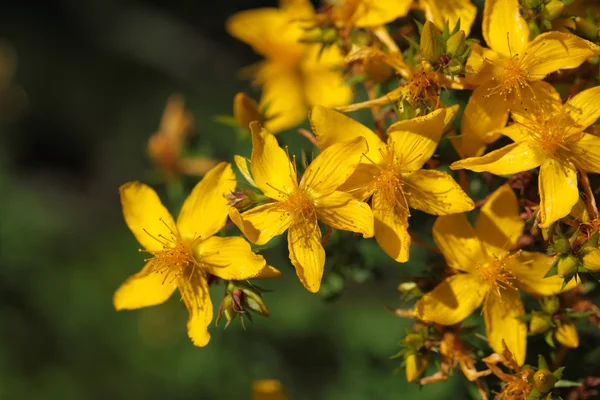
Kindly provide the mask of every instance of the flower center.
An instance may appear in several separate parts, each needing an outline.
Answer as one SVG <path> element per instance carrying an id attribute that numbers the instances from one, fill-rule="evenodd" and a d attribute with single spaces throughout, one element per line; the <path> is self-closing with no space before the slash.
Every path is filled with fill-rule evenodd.
<path id="1" fill-rule="evenodd" d="M 300 221 L 311 221 L 316 219 L 316 211 L 313 203 L 306 195 L 303 191 L 297 190 L 288 197 L 286 201 L 282 203 L 284 209 L 292 214 L 295 222 Z"/>
<path id="2" fill-rule="evenodd" d="M 382 170 L 373 183 L 376 190 L 384 200 L 384 204 L 388 205 L 392 205 L 394 209 L 398 209 L 408 214 L 409 210 L 407 196 L 404 190 L 405 183 L 402 178 L 401 165 L 399 164 L 390 164 L 387 168 Z"/>
<path id="3" fill-rule="evenodd" d="M 525 127 L 530 137 L 536 141 L 548 156 L 555 158 L 560 158 L 563 151 L 568 151 L 567 144 L 577 138 L 577 135 L 574 135 L 569 132 L 573 126 L 573 122 L 570 116 L 563 112 L 554 113 L 550 115 L 544 114 L 543 110 L 539 110 L 540 116 L 529 123 L 520 124 Z"/>
<path id="4" fill-rule="evenodd" d="M 516 277 L 505 267 L 520 255 L 520 250 L 516 252 L 502 257 L 492 256 L 487 263 L 479 267 L 478 268 L 480 279 L 482 283 L 488 286 L 490 291 L 500 296 L 500 289 L 511 289 L 516 290 Z"/>
<path id="5" fill-rule="evenodd" d="M 491 80 L 498 82 L 496 86 L 488 90 L 488 96 L 499 94 L 505 97 L 507 97 L 514 92 L 519 98 L 521 95 L 521 89 L 528 88 L 529 73 L 521 65 L 521 61 L 518 55 L 515 55 L 507 60 L 497 61 L 487 60 L 497 66 L 502 68 L 502 72 Z"/>

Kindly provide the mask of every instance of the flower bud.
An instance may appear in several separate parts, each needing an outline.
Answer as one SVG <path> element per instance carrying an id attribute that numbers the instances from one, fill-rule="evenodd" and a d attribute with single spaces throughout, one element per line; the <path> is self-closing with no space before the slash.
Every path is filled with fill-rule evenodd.
<path id="1" fill-rule="evenodd" d="M 522 2 L 521 2 L 525 7 L 530 9 L 534 9 L 540 6 L 542 2 L 542 0 L 522 0 Z"/>
<path id="2" fill-rule="evenodd" d="M 575 19 L 576 25 L 576 32 L 583 37 L 589 40 L 595 41 L 599 38 L 600 34 L 599 28 L 597 24 L 590 20 L 585 18 L 578 17 Z"/>
<path id="3" fill-rule="evenodd" d="M 243 293 L 246 295 L 245 300 L 245 304 L 248 309 L 260 315 L 268 317 L 270 315 L 268 310 L 263 300 L 261 295 L 256 291 L 248 288 L 249 289 L 243 289 Z"/>
<path id="4" fill-rule="evenodd" d="M 409 383 L 413 382 L 419 378 L 425 371 L 428 365 L 428 361 L 426 357 L 419 353 L 409 353 L 405 358 L 405 366 L 406 378 Z"/>
<path id="5" fill-rule="evenodd" d="M 464 31 L 460 30 L 453 35 L 447 40 L 446 45 L 447 53 L 452 56 L 459 56 L 463 53 L 466 48 L 466 36 Z"/>
<path id="6" fill-rule="evenodd" d="M 546 4 L 544 8 L 543 15 L 546 19 L 553 20 L 557 18 L 561 15 L 563 11 L 565 6 L 563 2 L 558 0 L 554 0 Z"/>
<path id="7" fill-rule="evenodd" d="M 533 385 L 538 391 L 542 393 L 546 393 L 553 389 L 557 379 L 550 370 L 546 369 L 541 369 L 534 373 L 533 378 Z"/>
<path id="8" fill-rule="evenodd" d="M 552 327 L 552 320 L 550 316 L 544 313 L 534 311 L 531 318 L 530 322 L 529 331 L 533 334 L 539 334 L 545 332 Z"/>
<path id="9" fill-rule="evenodd" d="M 577 348 L 579 345 L 579 338 L 577 330 L 575 324 L 571 321 L 561 321 L 558 326 L 555 332 L 555 337 L 558 342 L 567 347 L 572 348 Z"/>
<path id="10" fill-rule="evenodd" d="M 420 52 L 424 59 L 430 62 L 434 63 L 438 61 L 443 54 L 443 50 L 441 40 L 441 33 L 437 27 L 430 21 L 426 21 L 423 27 L 420 42 Z"/>
<path id="11" fill-rule="evenodd" d="M 541 300 L 541 308 L 546 314 L 553 315 L 559 310 L 560 304 L 558 297 L 554 296 L 549 296 L 551 297 L 546 297 Z"/>
<path id="12" fill-rule="evenodd" d="M 423 337 L 421 334 L 415 333 L 410 333 L 405 337 L 404 342 L 405 346 L 410 349 L 413 350 L 417 351 L 418 350 L 423 346 L 424 342 Z"/>
<path id="13" fill-rule="evenodd" d="M 233 110 L 233 116 L 238 125 L 244 129 L 249 129 L 249 124 L 254 121 L 263 122 L 264 118 L 260 112 L 256 102 L 245 94 L 240 92 L 234 97 Z"/>
<path id="14" fill-rule="evenodd" d="M 562 255 L 558 260 L 557 267 L 558 275 L 563 278 L 570 277 L 576 273 L 578 269 L 579 265 L 579 260 L 575 257 L 571 255 Z"/>
<path id="15" fill-rule="evenodd" d="M 560 237 L 553 242 L 552 246 L 553 248 L 557 253 L 564 254 L 568 253 L 571 249 L 570 242 L 566 239 L 568 238 Z"/>
<path id="16" fill-rule="evenodd" d="M 585 268 L 589 271 L 596 272 L 600 271 L 600 249 L 591 246 L 587 246 L 582 249 L 580 254 L 581 260 Z"/>

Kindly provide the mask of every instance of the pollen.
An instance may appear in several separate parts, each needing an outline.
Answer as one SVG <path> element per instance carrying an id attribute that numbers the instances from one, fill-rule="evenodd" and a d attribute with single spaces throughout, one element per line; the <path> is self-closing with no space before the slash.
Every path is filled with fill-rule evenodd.
<path id="1" fill-rule="evenodd" d="M 496 294 L 501 298 L 500 294 L 500 290 L 509 289 L 516 290 L 516 277 L 505 267 L 521 254 L 517 252 L 503 257 L 497 257 L 496 255 L 492 255 L 488 260 L 489 261 L 478 268 L 481 283 L 488 286 L 490 291 Z"/>
<path id="2" fill-rule="evenodd" d="M 491 63 L 496 66 L 501 68 L 501 72 L 495 77 L 491 79 L 497 83 L 496 86 L 488 90 L 488 96 L 499 94 L 505 97 L 505 98 L 514 93 L 517 97 L 521 98 L 521 90 L 529 87 L 529 72 L 521 65 L 521 61 L 518 54 L 506 60 L 498 61 L 487 60 Z"/>
<path id="3" fill-rule="evenodd" d="M 298 190 L 297 191 L 288 196 L 287 200 L 282 203 L 284 209 L 292 214 L 295 222 L 302 221 L 311 221 L 316 219 L 316 211 L 313 203 L 308 197 L 304 191 Z"/>
<path id="4" fill-rule="evenodd" d="M 541 109 L 536 111 L 537 118 L 523 123 L 522 124 L 526 129 L 531 138 L 535 140 L 547 155 L 556 159 L 565 157 L 568 151 L 568 144 L 579 137 L 573 129 L 574 123 L 572 119 L 563 109 L 550 114 Z"/>
<path id="5" fill-rule="evenodd" d="M 393 205 L 394 209 L 397 209 L 405 213 L 409 213 L 408 202 L 404 188 L 405 184 L 402 178 L 401 165 L 397 164 L 390 164 L 387 168 L 382 170 L 373 183 L 376 191 L 381 195 L 384 200 L 384 204 Z"/>

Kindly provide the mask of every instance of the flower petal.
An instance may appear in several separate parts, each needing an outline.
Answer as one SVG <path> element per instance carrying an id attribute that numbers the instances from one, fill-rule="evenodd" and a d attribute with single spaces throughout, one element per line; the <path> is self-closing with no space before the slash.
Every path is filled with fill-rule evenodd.
<path id="1" fill-rule="evenodd" d="M 311 126 L 319 144 L 320 148 L 324 150 L 337 143 L 344 142 L 359 137 L 364 137 L 368 145 L 368 150 L 365 161 L 370 163 L 381 164 L 384 162 L 383 156 L 386 148 L 385 144 L 373 131 L 357 121 L 338 111 L 320 106 L 314 106 L 309 115 Z"/>
<path id="2" fill-rule="evenodd" d="M 551 83 L 543 81 L 529 81 L 526 89 L 522 89 L 519 96 L 515 96 L 511 106 L 511 112 L 514 121 L 527 125 L 531 123 L 532 115 L 535 119 L 535 115 L 545 115 L 549 113 L 562 111 L 562 101 L 558 92 Z"/>
<path id="3" fill-rule="evenodd" d="M 541 165 L 539 174 L 538 183 L 540 198 L 540 218 L 539 227 L 543 228 L 547 228 L 554 222 L 568 215 L 573 207 L 577 202 L 579 198 L 579 193 L 577 183 L 577 172 L 573 165 L 566 165 L 554 159 L 549 159 Z"/>
<path id="4" fill-rule="evenodd" d="M 250 124 L 252 136 L 251 171 L 255 182 L 265 195 L 273 199 L 280 200 L 297 190 L 297 179 L 295 166 L 291 163 L 287 154 L 279 145 L 274 135 L 265 129 L 261 128 L 260 124 L 254 122 Z"/>
<path id="5" fill-rule="evenodd" d="M 575 284 L 574 280 L 562 290 L 563 279 L 557 275 L 550 277 L 544 278 L 550 268 L 554 258 L 542 253 L 521 251 L 520 255 L 511 263 L 506 266 L 517 279 L 519 288 L 533 295 L 546 296 L 554 295 L 564 291 L 572 289 Z"/>
<path id="6" fill-rule="evenodd" d="M 287 230 L 292 221 L 292 216 L 289 211 L 282 208 L 280 203 L 268 203 L 251 209 L 240 214 L 238 210 L 234 208 L 230 209 L 229 215 L 232 221 L 242 232 L 250 242 L 260 245 L 267 244 L 273 237 L 281 234 Z"/>
<path id="7" fill-rule="evenodd" d="M 544 33 L 536 37 L 526 48 L 521 62 L 521 66 L 528 71 L 530 80 L 540 80 L 550 73 L 560 70 L 576 68 L 590 58 L 596 55 L 600 54 L 600 47 L 573 34 L 555 31 Z"/>
<path id="8" fill-rule="evenodd" d="M 116 310 L 135 309 L 161 304 L 167 300 L 178 286 L 170 280 L 165 281 L 165 275 L 154 271 L 154 267 L 152 262 L 148 262 L 141 271 L 131 277 L 118 288 L 113 297 L 113 303 Z"/>
<path id="9" fill-rule="evenodd" d="M 153 251 L 161 250 L 163 247 L 163 243 L 160 237 L 164 237 L 169 238 L 177 234 L 177 229 L 172 216 L 161 202 L 157 194 L 151 187 L 139 182 L 129 182 L 124 184 L 120 188 L 120 195 L 124 218 L 128 226 L 138 241 L 146 250 Z"/>
<path id="10" fill-rule="evenodd" d="M 433 226 L 433 238 L 437 246 L 444 256 L 449 266 L 455 269 L 467 272 L 474 271 L 476 267 L 485 257 L 482 245 L 479 238 L 464 214 L 452 214 L 454 215 L 442 216 L 437 218 Z"/>
<path id="11" fill-rule="evenodd" d="M 561 344 L 567 347 L 571 348 L 575 348 L 579 347 L 579 337 L 577 329 L 573 321 L 560 321 L 555 333 L 556 340 Z"/>
<path id="12" fill-rule="evenodd" d="M 511 57 L 517 54 L 521 54 L 529 41 L 529 29 L 527 23 L 520 13 L 520 6 L 518 0 L 486 0 L 484 7 L 484 11 L 482 29 L 483 36 L 489 47 L 506 57 Z"/>
<path id="13" fill-rule="evenodd" d="M 570 114 L 573 119 L 581 131 L 592 125 L 600 118 L 600 107 L 597 106 L 600 102 L 600 86 L 597 86 L 590 89 L 585 90 L 579 93 L 567 101 L 565 105 L 565 111 Z"/>
<path id="14" fill-rule="evenodd" d="M 526 350 L 527 324 L 518 318 L 525 314 L 525 310 L 518 290 L 510 289 L 500 289 L 500 295 L 493 292 L 489 293 L 484 304 L 484 317 L 489 345 L 497 354 L 502 354 L 504 341 L 519 365 L 523 365 L 525 360 Z"/>
<path id="15" fill-rule="evenodd" d="M 300 221 L 291 225 L 288 231 L 288 247 L 290 259 L 296 270 L 297 275 L 304 287 L 311 292 L 315 293 L 319 291 L 323 274 L 325 261 L 325 252 L 321 243 L 321 231 L 316 220 L 312 221 Z"/>
<path id="16" fill-rule="evenodd" d="M 445 127 L 445 123 L 446 109 L 437 109 L 431 113 L 421 117 L 396 122 L 388 128 L 388 150 L 394 153 L 395 160 L 403 162 L 403 170 L 415 171 L 421 168 L 425 162 L 429 160 L 434 153 Z"/>
<path id="17" fill-rule="evenodd" d="M 374 236 L 374 225 L 373 214 L 370 207 L 365 203 L 356 199 L 355 197 L 347 193 L 336 191 L 330 195 L 320 198 L 315 204 L 318 219 L 335 229 L 349 231 L 363 234 L 363 238 L 369 238 Z"/>
<path id="18" fill-rule="evenodd" d="M 489 255 L 493 254 L 500 258 L 513 248 L 522 234 L 525 223 L 520 217 L 519 213 L 518 200 L 512 188 L 508 185 L 504 184 L 495 191 L 490 196 L 482 207 L 475 224 L 475 231 L 488 250 Z"/>
<path id="19" fill-rule="evenodd" d="M 412 4 L 412 0 L 378 0 L 376 1 L 363 1 L 358 3 L 357 10 L 353 16 L 355 18 L 350 22 L 356 27 L 372 27 L 389 23 L 400 17 L 406 16 L 408 13 Z"/>
<path id="20" fill-rule="evenodd" d="M 373 183 L 377 177 L 381 173 L 381 169 L 379 166 L 369 163 L 360 163 L 354 172 L 337 190 L 349 193 L 358 199 L 363 201 L 373 194 L 374 188 Z"/>
<path id="21" fill-rule="evenodd" d="M 189 337 L 196 346 L 203 347 L 208 344 L 211 336 L 207 329 L 212 320 L 213 314 L 213 307 L 209 292 L 209 287 L 207 281 L 201 273 L 196 273 L 189 277 L 182 277 L 178 280 L 178 284 L 182 299 L 188 310 L 189 314 L 187 325 Z"/>
<path id="22" fill-rule="evenodd" d="M 466 169 L 477 172 L 489 172 L 498 175 L 508 175 L 530 170 L 539 166 L 545 159 L 545 155 L 538 147 L 526 142 L 511 144 L 480 157 L 473 157 L 458 161 L 450 165 L 450 168 L 454 170 L 459 169 Z"/>
<path id="23" fill-rule="evenodd" d="M 577 141 L 572 143 L 569 147 L 573 153 L 572 156 L 578 167 L 589 172 L 600 173 L 600 137 L 587 133 L 583 133 L 582 137 Z"/>
<path id="24" fill-rule="evenodd" d="M 325 66 L 321 66 L 318 68 L 311 68 L 305 72 L 303 76 L 304 80 L 304 90 L 308 105 L 318 105 L 330 107 L 341 106 L 347 105 L 352 101 L 353 91 L 351 86 L 345 83 L 344 77 L 339 70 Z M 344 66 L 341 62 L 339 66 Z"/>
<path id="25" fill-rule="evenodd" d="M 335 144 L 322 151 L 312 162 L 304 172 L 300 185 L 301 190 L 308 192 L 310 197 L 317 199 L 332 193 L 351 176 L 359 164 L 363 156 L 368 150 L 367 142 L 363 137 L 358 137 L 352 140 Z"/>
<path id="26" fill-rule="evenodd" d="M 234 155 L 234 161 L 239 170 L 242 175 L 251 186 L 256 188 L 257 186 L 252 177 L 250 170 L 250 160 L 244 157 L 238 155 Z"/>
<path id="27" fill-rule="evenodd" d="M 390 199 L 379 192 L 375 192 L 372 201 L 372 207 L 374 219 L 375 239 L 384 252 L 398 262 L 405 262 L 409 259 L 411 239 L 408 230 L 408 205 L 404 199 Z"/>
<path id="28" fill-rule="evenodd" d="M 231 206 L 225 196 L 233 192 L 237 184 L 234 173 L 230 164 L 226 162 L 221 162 L 207 173 L 202 179 L 194 188 L 186 199 L 179 214 L 177 221 L 177 226 L 183 240 L 189 242 L 198 238 L 207 238 L 215 234 L 224 227 Z"/>
<path id="29" fill-rule="evenodd" d="M 196 259 L 200 261 L 201 267 L 211 274 L 226 280 L 242 280 L 254 278 L 258 276 L 266 265 L 265 259 L 261 256 L 254 253 L 251 248 L 248 242 L 241 237 L 220 237 L 214 236 L 204 240 L 196 242 L 193 249 Z"/>
<path id="30" fill-rule="evenodd" d="M 460 22 L 460 29 L 464 31 L 466 36 L 468 37 L 472 25 L 476 17 L 477 9 L 470 1 L 460 0 L 422 0 L 420 4 L 425 13 L 426 19 L 432 21 L 442 31 L 447 21 L 451 30 L 459 20 Z"/>
<path id="31" fill-rule="evenodd" d="M 409 175 L 405 180 L 407 186 L 406 191 L 408 200 L 410 207 L 435 215 L 444 215 L 465 212 L 474 209 L 474 203 L 448 173 L 435 170 L 419 170 Z"/>
<path id="32" fill-rule="evenodd" d="M 451 276 L 442 282 L 434 289 L 423 296 L 416 304 L 415 309 L 417 317 L 424 321 L 431 321 L 443 325 L 453 325 L 461 322 L 480 306 L 485 296 L 485 292 L 474 275 L 461 273 Z"/>

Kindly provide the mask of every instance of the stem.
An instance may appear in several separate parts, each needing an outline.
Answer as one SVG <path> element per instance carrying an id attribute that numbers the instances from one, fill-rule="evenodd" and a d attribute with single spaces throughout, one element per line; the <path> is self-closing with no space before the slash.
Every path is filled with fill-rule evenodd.
<path id="1" fill-rule="evenodd" d="M 410 235 L 413 242 L 417 245 L 427 250 L 432 251 L 438 254 L 441 254 L 440 250 L 436 247 L 432 246 L 425 242 L 414 233 L 409 231 L 409 235 Z"/>
<path id="2" fill-rule="evenodd" d="M 585 197 L 585 202 L 591 219 L 596 220 L 598 217 L 598 211 L 595 198 L 591 188 L 587 173 L 585 170 L 580 169 L 581 182 L 584 189 Z"/>
<path id="3" fill-rule="evenodd" d="M 386 310 L 387 310 L 402 318 L 408 318 L 413 319 L 415 318 L 414 311 L 411 309 L 392 308 L 388 306 L 384 306 Z"/>
<path id="4" fill-rule="evenodd" d="M 373 106 L 371 109 L 372 114 L 377 134 L 381 140 L 385 142 L 384 133 L 385 131 L 383 121 L 379 116 L 380 112 L 380 106 Z M 365 81 L 364 86 L 368 96 L 369 100 L 372 100 L 378 98 L 375 92 L 375 88 L 373 82 L 369 81 Z"/>
<path id="5" fill-rule="evenodd" d="M 314 135 L 309 131 L 303 128 L 298 128 L 298 133 L 303 136 L 313 144 L 315 147 L 320 148 L 320 147 Z"/>

